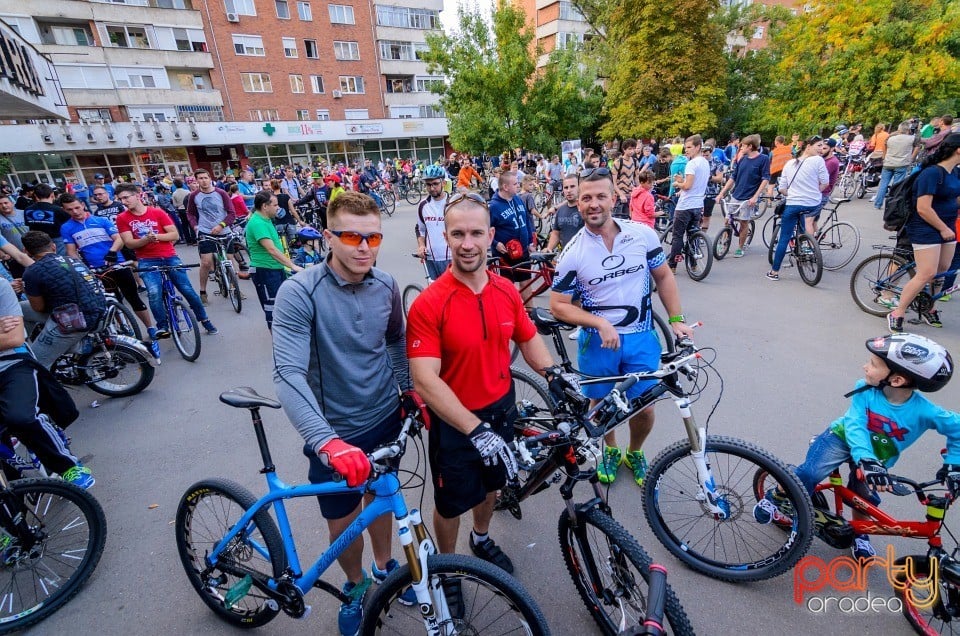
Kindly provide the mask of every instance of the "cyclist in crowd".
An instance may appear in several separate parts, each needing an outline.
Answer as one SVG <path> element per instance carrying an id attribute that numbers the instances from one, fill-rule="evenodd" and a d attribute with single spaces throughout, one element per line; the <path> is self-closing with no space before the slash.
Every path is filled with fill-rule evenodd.
<path id="1" fill-rule="evenodd" d="M 829 184 L 829 177 L 824 160 L 821 155 L 823 140 L 818 136 L 812 136 L 806 140 L 804 149 L 801 155 L 787 163 L 783 170 L 778 186 L 780 191 L 786 195 L 786 206 L 782 217 L 778 243 L 776 247 L 771 270 L 765 275 L 769 280 L 779 281 L 779 271 L 789 243 L 793 238 L 797 224 L 803 222 L 806 214 L 816 214 L 821 205 L 823 188 Z"/>
<path id="2" fill-rule="evenodd" d="M 54 192 L 52 187 L 45 183 L 40 183 L 34 189 L 34 202 L 24 210 L 24 217 L 27 227 L 32 231 L 40 231 L 46 233 L 56 245 L 57 251 L 61 256 L 65 255 L 65 249 L 60 232 L 62 225 L 68 221 L 69 217 L 61 207 L 54 203 Z"/>
<path id="3" fill-rule="evenodd" d="M 320 264 L 323 260 L 323 257 L 319 250 L 318 241 L 322 240 L 322 235 L 315 228 L 308 226 L 304 226 L 298 231 L 297 235 L 300 245 L 294 256 L 294 263 L 300 267 L 305 268 Z"/>
<path id="4" fill-rule="evenodd" d="M 126 247 L 134 251 L 141 268 L 160 266 L 177 266 L 182 264 L 173 246 L 179 238 L 175 225 L 168 215 L 158 208 L 145 206 L 140 199 L 140 188 L 133 184 L 121 184 L 116 190 L 118 198 L 128 209 L 117 217 L 117 227 Z M 157 326 L 157 338 L 166 338 L 170 336 L 167 312 L 163 300 L 160 272 L 146 272 L 141 276 L 147 289 L 149 305 Z M 213 335 L 219 332 L 207 315 L 203 303 L 190 282 L 185 269 L 173 269 L 168 272 L 170 280 L 183 295 L 208 334 Z"/>
<path id="5" fill-rule="evenodd" d="M 631 194 L 630 205 L 630 219 L 653 228 L 655 223 L 656 211 L 655 201 L 652 192 L 653 182 L 652 173 L 648 172 L 643 172 L 638 175 L 638 185 Z"/>
<path id="6" fill-rule="evenodd" d="M 704 210 L 704 200 L 711 174 L 710 164 L 701 152 L 702 142 L 700 135 L 692 135 L 684 141 L 684 152 L 688 161 L 684 167 L 683 175 L 678 174 L 674 176 L 673 186 L 680 192 L 674 213 L 673 235 L 668 264 L 671 270 L 675 271 L 678 263 L 682 262 L 682 252 L 685 242 L 684 236 L 699 229 Z"/>
<path id="7" fill-rule="evenodd" d="M 52 378 L 45 378 L 48 374 L 32 357 L 26 346 L 23 313 L 16 294 L 6 280 L 0 280 L 0 397 L 0 417 L 5 433 L 15 436 L 26 444 L 40 460 L 48 471 L 58 473 L 66 481 L 81 488 L 88 489 L 96 483 L 89 468 L 84 467 L 78 458 L 72 454 L 55 425 L 44 411 L 40 396 L 46 382 L 57 382 Z"/>
<path id="8" fill-rule="evenodd" d="M 370 198 L 359 193 L 344 192 L 329 206 L 326 235 L 332 255 L 327 262 L 299 273 L 280 287 L 274 306 L 273 339 L 275 389 L 287 415 L 305 441 L 304 452 L 310 460 L 309 478 L 312 483 L 331 481 L 337 472 L 353 487 L 364 483 L 372 470 L 365 453 L 398 435 L 401 424 L 401 402 L 398 391 L 411 388 L 405 350 L 401 294 L 393 277 L 373 266 L 383 237 L 379 210 Z M 362 566 L 364 542 L 361 535 L 337 559 L 348 578 L 342 590 L 351 599 L 340 606 L 338 622 L 341 635 L 353 636 L 360 625 L 364 595 L 371 582 Z M 330 542 L 334 541 L 361 511 L 363 498 L 359 492 L 319 498 L 321 514 L 327 520 Z M 368 527 L 375 560 L 371 566 L 373 577 L 381 582 L 399 563 L 391 557 L 391 518 L 382 515 Z M 408 588 L 400 601 L 411 606 L 416 598 Z"/>
<path id="9" fill-rule="evenodd" d="M 653 146 L 649 145 L 644 145 L 642 149 L 642 154 L 638 159 L 641 171 L 642 172 L 650 171 L 657 160 L 657 156 L 653 152 Z"/>
<path id="10" fill-rule="evenodd" d="M 95 327 L 106 310 L 103 288 L 87 267 L 78 260 L 57 254 L 55 245 L 45 232 L 30 231 L 22 237 L 27 253 L 35 262 L 26 269 L 23 275 L 23 287 L 27 300 L 21 303 L 24 320 L 27 325 L 27 333 L 32 334 L 36 325 L 42 325 L 42 330 L 32 341 L 30 346 L 37 361 L 45 368 L 49 369 L 55 360 Z M 86 328 L 80 328 L 75 324 L 68 324 L 60 312 L 71 307 L 82 315 Z"/>
<path id="11" fill-rule="evenodd" d="M 838 181 L 840 172 L 840 162 L 835 153 L 837 142 L 830 138 L 822 140 L 821 149 L 821 156 L 823 159 L 827 170 L 828 178 L 828 183 L 821 188 L 821 202 L 815 215 L 806 216 L 805 225 L 807 233 L 812 236 L 816 236 L 816 230 L 820 215 L 823 208 L 830 200 L 831 195 Z"/>
<path id="12" fill-rule="evenodd" d="M 517 194 L 527 211 L 528 224 L 534 234 L 533 240 L 536 241 L 535 230 L 536 225 L 535 218 L 541 216 L 537 209 L 535 192 L 537 181 L 535 175 L 525 174 L 521 177 L 520 190 Z"/>
<path id="13" fill-rule="evenodd" d="M 16 209 L 13 195 L 0 195 L 0 235 L 7 241 L 22 251 L 23 248 L 21 236 L 30 229 L 26 226 L 22 210 Z"/>
<path id="14" fill-rule="evenodd" d="M 793 150 L 792 146 L 786 143 L 786 139 L 782 134 L 775 137 L 773 148 L 770 157 L 770 162 L 771 184 L 775 183 L 779 178 L 783 168 L 789 160 L 793 158 Z"/>
<path id="15" fill-rule="evenodd" d="M 124 244 L 117 228 L 108 218 L 92 216 L 74 195 L 67 194 L 60 197 L 59 203 L 72 218 L 60 228 L 68 256 L 75 258 L 80 257 L 87 266 L 95 269 L 126 262 L 120 251 Z M 105 273 L 101 279 L 108 291 L 119 292 L 148 330 L 151 350 L 155 357 L 159 358 L 159 347 L 157 341 L 157 331 L 149 311 L 139 295 L 133 273 L 130 269 L 117 269 Z"/>
<path id="16" fill-rule="evenodd" d="M 325 229 L 327 225 L 326 221 L 328 204 L 331 202 L 332 186 L 333 182 L 339 183 L 339 178 L 334 174 L 323 177 L 318 171 L 311 174 L 312 183 L 310 188 L 304 193 L 302 197 L 289 197 L 295 201 L 293 209 L 299 206 L 309 204 L 315 207 L 321 225 L 321 229 Z M 285 194 L 285 190 L 282 181 L 280 185 L 281 190 L 280 194 Z"/>
<path id="17" fill-rule="evenodd" d="M 292 167 L 287 167 L 284 171 L 284 177 L 281 181 L 281 190 L 294 200 L 299 200 L 304 193 Z M 317 185 L 316 179 L 320 176 L 318 172 L 314 172 L 311 176 L 314 180 L 314 185 Z"/>
<path id="18" fill-rule="evenodd" d="M 518 188 L 517 173 L 513 171 L 506 171 L 501 174 L 499 181 L 499 188 L 489 202 L 491 224 L 495 231 L 493 246 L 495 253 L 501 257 L 506 265 L 513 266 L 529 259 L 530 250 L 535 250 L 535 233 L 530 225 L 529 212 L 517 194 Z M 529 279 L 530 273 L 504 269 L 503 275 L 518 284 Z M 528 291 L 525 303 L 531 300 Z"/>
<path id="19" fill-rule="evenodd" d="M 467 158 L 462 160 L 459 171 L 457 175 L 457 187 L 458 191 L 467 191 L 472 189 L 474 182 L 479 189 L 484 183 L 482 176 L 478 173 Z"/>
<path id="20" fill-rule="evenodd" d="M 239 221 L 243 219 L 250 213 L 243 196 L 240 193 L 238 184 L 232 184 L 227 188 L 227 193 L 231 203 L 231 206 L 235 215 L 235 221 Z M 162 205 L 157 205 L 160 207 L 169 213 Z M 174 218 L 172 214 L 170 218 Z"/>
<path id="21" fill-rule="evenodd" d="M 416 298 L 408 313 L 407 353 L 416 388 L 430 409 L 429 454 L 435 501 L 434 526 L 440 552 L 455 553 L 461 515 L 471 511 L 473 526 L 468 543 L 475 555 L 513 573 L 512 561 L 488 535 L 497 490 L 515 475 L 516 462 L 505 443 L 512 439 L 516 400 L 510 372 L 510 341 L 515 342 L 529 367 L 538 370 L 553 366 L 552 359 L 525 310 L 518 292 L 507 280 L 486 270 L 487 253 L 495 234 L 485 200 L 471 193 L 453 196 L 445 209 L 446 234 L 452 260 L 450 268 Z"/>
<path id="22" fill-rule="evenodd" d="M 909 216 L 903 228 L 912 245 L 916 265 L 915 274 L 904 286 L 897 306 L 888 316 L 888 327 L 894 333 L 903 331 L 903 318 L 907 309 L 921 290 L 934 279 L 936 274 L 947 270 L 953 259 L 957 238 L 955 228 L 958 217 L 958 198 L 960 194 L 960 172 L 956 169 L 960 162 L 960 133 L 951 133 L 943 138 L 935 153 L 926 159 L 923 168 L 913 184 L 913 194 L 916 198 L 916 213 Z M 935 327 L 942 327 L 938 309 L 933 309 L 921 315 L 925 323 Z M 942 281 L 938 281 L 933 290 L 936 294 Z"/>
<path id="23" fill-rule="evenodd" d="M 250 265 L 254 270 L 251 276 L 267 323 L 268 329 L 272 329 L 273 308 L 278 289 L 287 277 L 286 269 L 296 272 L 301 271 L 302 267 L 294 263 L 283 251 L 283 247 L 273 221 L 279 206 L 277 197 L 272 191 L 262 190 L 254 198 L 254 210 L 245 228 L 246 243 L 250 258 Z"/>
<path id="24" fill-rule="evenodd" d="M 670 180 L 668 184 L 669 188 L 668 196 L 674 197 L 677 190 L 676 186 L 678 177 L 683 180 L 686 166 L 689 160 L 685 151 L 685 146 L 681 143 L 681 149 L 679 154 L 673 154 L 673 159 L 670 164 L 669 171 Z"/>
<path id="25" fill-rule="evenodd" d="M 306 224 L 297 211 L 294 200 L 283 191 L 281 181 L 272 178 L 268 183 L 269 189 L 278 199 L 278 210 L 273 222 L 282 241 L 286 242 L 287 248 L 295 240 L 298 229 Z"/>
<path id="26" fill-rule="evenodd" d="M 417 253 L 425 262 L 430 279 L 437 280 L 450 264 L 450 252 L 444 236 L 444 211 L 448 198 L 443 188 L 446 173 L 440 166 L 430 165 L 425 169 L 423 179 L 427 189 L 427 197 L 418 205 L 416 232 L 418 246 Z"/>
<path id="27" fill-rule="evenodd" d="M 564 171 L 558 155 L 553 155 L 551 160 L 546 169 L 546 174 L 548 181 L 548 190 L 551 194 L 561 189 L 564 175 Z"/>
<path id="28" fill-rule="evenodd" d="M 636 139 L 625 139 L 621 144 L 622 156 L 613 161 L 611 169 L 616 187 L 618 200 L 613 213 L 619 218 L 629 218 L 629 203 L 632 192 L 637 185 L 637 176 L 640 170 L 639 162 L 635 158 L 637 143 Z"/>
<path id="29" fill-rule="evenodd" d="M 905 178 L 919 151 L 920 145 L 915 135 L 910 133 L 910 122 L 902 122 L 897 129 L 886 141 L 886 147 L 883 157 L 883 163 L 880 182 L 875 197 L 873 198 L 874 206 L 878 210 L 882 209 L 888 187 L 901 181 Z"/>
<path id="30" fill-rule="evenodd" d="M 708 230 L 716 202 L 716 198 L 725 180 L 724 177 L 725 165 L 722 159 L 718 159 L 714 152 L 713 140 L 710 140 L 702 145 L 702 157 L 708 162 L 710 173 L 704 194 L 703 213 L 700 224 L 700 229 L 705 232 Z M 743 154 L 742 144 L 734 160 L 734 166 Z"/>
<path id="31" fill-rule="evenodd" d="M 663 147 L 660 151 L 658 155 L 657 161 L 653 164 L 652 169 L 654 179 L 653 184 L 655 192 L 661 195 L 666 196 L 671 186 L 671 177 L 670 173 L 672 161 L 672 156 L 668 147 Z"/>
<path id="32" fill-rule="evenodd" d="M 179 226 L 184 230 L 180 240 L 187 244 L 193 246 L 197 244 L 196 235 L 186 216 L 186 200 L 190 193 L 198 189 L 196 181 L 193 177 L 188 177 L 185 184 L 181 179 L 174 179 L 174 191 L 170 197 L 180 222 Z"/>
<path id="33" fill-rule="evenodd" d="M 650 296 L 651 278 L 656 284 L 659 297 L 669 314 L 669 322 L 677 336 L 691 337 L 693 331 L 685 325 L 676 281 L 666 262 L 659 239 L 653 230 L 641 224 L 617 220 L 611 216 L 616 197 L 615 187 L 608 171 L 599 169 L 582 175 L 579 184 L 578 206 L 585 225 L 564 249 L 558 261 L 550 301 L 550 309 L 559 320 L 581 326 L 578 350 L 578 369 L 589 375 L 608 376 L 631 371 L 653 371 L 660 367 L 660 343 L 653 327 Z M 647 465 L 642 446 L 654 423 L 654 410 L 646 409 L 631 419 L 626 462 L 639 486 L 645 478 Z M 604 454 L 597 475 L 603 483 L 613 483 L 623 457 L 612 430 L 605 438 Z M 583 386 L 581 392 L 595 404 L 612 389 L 612 383 Z M 630 399 L 639 396 L 653 382 L 639 382 L 627 392 Z M 582 308 L 573 303 L 574 294 L 580 295 Z M 610 262 L 621 264 L 609 270 Z"/>
<path id="34" fill-rule="evenodd" d="M 583 219 L 577 207 L 578 183 L 578 176 L 567 176 L 562 179 L 562 191 L 565 201 L 552 212 L 553 222 L 545 251 L 552 252 L 559 247 L 564 247 L 569 244 L 573 237 L 583 226 Z"/>
<path id="35" fill-rule="evenodd" d="M 255 195 L 259 189 L 255 183 L 253 171 L 247 168 L 241 171 L 241 180 L 236 184 L 239 193 L 242 197 L 244 205 L 243 210 L 249 211 L 253 206 L 253 200 Z M 235 212 L 238 216 L 247 214 L 238 208 L 235 208 Z"/>
<path id="36" fill-rule="evenodd" d="M 759 199 L 770 183 L 770 157 L 759 153 L 760 139 L 759 135 L 753 134 L 744 138 L 741 143 L 742 154 L 740 159 L 736 164 L 730 177 L 726 182 L 718 195 L 721 199 L 728 193 L 733 192 L 730 204 L 730 214 L 741 221 L 738 242 L 738 247 L 733 256 L 738 259 L 744 255 L 746 247 L 746 241 L 749 231 L 749 222 L 755 216 Z"/>
<path id="37" fill-rule="evenodd" d="M 946 482 L 953 497 L 960 495 L 960 414 L 942 408 L 920 393 L 939 392 L 952 378 L 953 362 L 947 350 L 932 340 L 915 334 L 905 333 L 871 338 L 865 342 L 870 356 L 863 368 L 864 376 L 846 397 L 853 397 L 848 410 L 813 441 L 802 464 L 794 469 L 809 494 L 813 495 L 816 486 L 840 465 L 853 461 L 858 469 L 851 471 L 849 487 L 874 505 L 879 504 L 880 498 L 874 491 L 889 491 L 893 485 L 886 471 L 898 461 L 902 452 L 929 430 L 935 430 L 947 438 L 947 451 L 936 477 Z M 784 521 L 792 515 L 792 509 L 783 493 L 772 487 L 754 508 L 754 518 L 761 523 Z M 861 559 L 877 555 L 867 535 L 855 536 L 852 548 L 854 558 Z M 826 520 L 842 523 L 835 515 L 825 512 Z"/>
<path id="38" fill-rule="evenodd" d="M 227 192 L 222 189 L 215 187 L 209 172 L 203 169 L 197 169 L 194 174 L 200 188 L 187 197 L 187 210 L 188 220 L 197 233 L 200 262 L 199 277 L 199 297 L 204 305 L 208 304 L 206 287 L 214 267 L 214 255 L 218 249 L 214 239 L 235 222 L 236 216 L 232 202 Z M 241 271 L 237 264 L 237 272 Z"/>

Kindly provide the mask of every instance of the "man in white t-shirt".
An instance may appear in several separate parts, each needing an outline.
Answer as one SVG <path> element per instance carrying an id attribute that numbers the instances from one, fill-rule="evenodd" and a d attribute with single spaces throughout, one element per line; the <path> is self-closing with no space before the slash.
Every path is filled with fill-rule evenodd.
<path id="1" fill-rule="evenodd" d="M 689 235 L 699 229 L 703 212 L 705 195 L 711 172 L 709 162 L 701 154 L 702 140 L 701 135 L 692 135 L 684 141 L 684 154 L 688 159 L 683 176 L 676 175 L 674 183 L 679 195 L 674 214 L 673 235 L 668 263 L 669 267 L 675 271 L 677 264 L 682 261 L 683 237 L 685 232 Z"/>
<path id="2" fill-rule="evenodd" d="M 436 280 L 446 270 L 450 263 L 450 252 L 444 234 L 444 213 L 448 198 L 444 190 L 444 171 L 440 166 L 432 165 L 427 167 L 424 176 L 428 197 L 418 206 L 417 231 L 418 255 L 425 261 L 430 278 Z"/>

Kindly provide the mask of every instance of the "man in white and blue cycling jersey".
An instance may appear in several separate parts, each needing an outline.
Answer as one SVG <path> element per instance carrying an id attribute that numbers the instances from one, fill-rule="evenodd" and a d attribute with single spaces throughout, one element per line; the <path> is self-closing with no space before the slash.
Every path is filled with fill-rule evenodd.
<path id="1" fill-rule="evenodd" d="M 682 314 L 679 292 L 656 233 L 645 225 L 611 217 L 616 198 L 611 174 L 605 167 L 581 172 L 578 207 L 585 224 L 564 249 L 559 258 L 550 301 L 551 310 L 559 320 L 582 326 L 578 350 L 578 367 L 588 375 L 609 376 L 630 372 L 653 371 L 659 367 L 660 345 L 652 321 L 651 277 L 656 283 L 659 296 L 670 316 L 669 321 L 676 336 L 689 337 L 693 335 Z M 646 472 L 646 461 L 641 448 L 654 423 L 653 409 L 647 409 L 630 419 L 630 441 L 625 460 L 612 431 L 606 435 L 603 461 L 598 468 L 598 476 L 603 483 L 612 483 L 622 460 L 630 468 L 638 485 L 642 485 Z M 585 385 L 582 392 L 595 404 L 612 390 L 613 383 Z M 653 384 L 648 381 L 635 384 L 627 393 L 629 398 L 636 398 Z M 581 306 L 573 304 L 574 293 L 579 295 Z"/>

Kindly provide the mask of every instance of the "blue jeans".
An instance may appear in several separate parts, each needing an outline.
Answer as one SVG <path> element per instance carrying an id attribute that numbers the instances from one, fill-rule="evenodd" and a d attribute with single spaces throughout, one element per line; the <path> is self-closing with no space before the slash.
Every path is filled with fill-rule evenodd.
<path id="1" fill-rule="evenodd" d="M 806 214 L 817 212 L 819 205 L 809 206 L 791 205 L 787 205 L 784 210 L 779 231 L 779 240 L 776 248 L 772 266 L 772 271 L 779 272 L 781 265 L 786 253 L 789 242 L 793 237 L 798 223 L 802 223 Z"/>
<path id="2" fill-rule="evenodd" d="M 426 265 L 429 275 L 432 280 L 438 279 L 447 269 L 450 264 L 450 260 L 426 260 Z"/>
<path id="3" fill-rule="evenodd" d="M 875 198 L 874 207 L 881 210 L 888 187 L 901 181 L 906 177 L 909 166 L 902 167 L 892 168 L 883 167 L 881 174 L 881 178 Z"/>
<path id="4" fill-rule="evenodd" d="M 161 276 L 160 272 L 154 271 L 150 272 L 143 272 L 141 276 L 148 293 L 149 305 L 158 329 L 167 330 L 169 326 L 167 311 L 163 301 Z M 208 318 L 199 296 L 193 288 L 185 269 L 169 270 L 168 274 L 177 290 L 182 294 L 194 312 L 198 320 L 205 322 Z M 174 266 L 182 264 L 181 260 L 177 257 L 169 257 L 165 258 L 143 258 L 138 261 L 140 268 L 146 268 L 157 266 Z"/>
<path id="5" fill-rule="evenodd" d="M 829 429 L 817 436 L 810 446 L 803 464 L 796 466 L 794 470 L 807 492 L 812 496 L 815 491 L 816 486 L 820 483 L 837 468 L 843 464 L 852 461 L 850 449 L 847 443 Z M 851 471 L 848 487 L 876 505 L 880 502 L 879 496 L 875 493 L 863 482 L 856 478 L 855 472 Z"/>

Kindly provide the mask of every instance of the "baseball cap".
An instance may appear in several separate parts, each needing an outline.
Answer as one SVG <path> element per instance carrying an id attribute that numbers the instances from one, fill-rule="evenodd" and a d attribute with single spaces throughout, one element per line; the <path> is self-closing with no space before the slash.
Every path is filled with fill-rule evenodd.
<path id="1" fill-rule="evenodd" d="M 96 173 L 94 176 L 95 179 L 101 179 L 105 178 L 103 174 L 101 173 Z"/>
<path id="2" fill-rule="evenodd" d="M 829 138 L 825 140 L 825 142 L 829 147 L 834 148 L 837 146 L 837 140 L 833 138 Z"/>
<path id="3" fill-rule="evenodd" d="M 321 174 L 318 172 L 314 172 L 311 174 L 311 178 L 314 179 L 319 179 L 321 178 Z"/>

